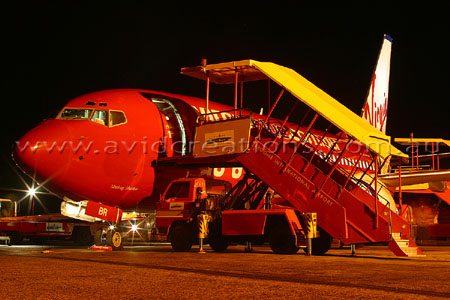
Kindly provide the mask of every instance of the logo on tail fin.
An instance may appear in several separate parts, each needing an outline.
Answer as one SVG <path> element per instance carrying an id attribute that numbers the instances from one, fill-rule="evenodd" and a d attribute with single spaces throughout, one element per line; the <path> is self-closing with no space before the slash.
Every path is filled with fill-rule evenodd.
<path id="1" fill-rule="evenodd" d="M 391 54 L 392 38 L 385 34 L 383 42 L 378 58 L 375 70 L 373 75 L 372 80 L 365 103 L 363 107 L 361 117 L 371 124 L 373 126 L 386 134 L 387 111 L 390 65 L 390 58 Z"/>

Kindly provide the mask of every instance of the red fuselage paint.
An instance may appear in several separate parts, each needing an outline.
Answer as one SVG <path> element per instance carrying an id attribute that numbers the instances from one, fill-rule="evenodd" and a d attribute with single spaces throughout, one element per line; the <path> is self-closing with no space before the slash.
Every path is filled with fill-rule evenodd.
<path id="1" fill-rule="evenodd" d="M 188 176 L 202 176 L 219 178 L 234 183 L 243 176 L 242 168 L 220 168 L 213 170 L 191 170 L 187 173 L 182 170 L 162 171 L 158 173 L 152 165 L 157 158 L 189 154 L 197 114 L 211 111 L 210 120 L 222 120 L 230 118 L 232 114 L 224 112 L 233 108 L 219 103 L 210 102 L 208 111 L 204 109 L 205 99 L 147 90 L 124 89 L 100 91 L 78 97 L 68 102 L 63 110 L 67 108 L 87 110 L 112 111 L 122 111 L 126 117 L 120 125 L 109 126 L 110 119 L 105 119 L 106 123 L 94 121 L 94 115 L 86 119 L 71 119 L 58 117 L 54 119 L 44 121 L 24 135 L 16 144 L 13 155 L 14 159 L 24 172 L 60 197 L 67 197 L 74 200 L 89 200 L 124 209 L 136 207 L 144 198 L 152 202 L 157 201 L 162 191 L 172 179 Z M 330 157 L 331 161 L 335 160 L 346 144 L 346 139 L 342 138 L 335 144 L 337 136 L 328 133 L 319 145 L 319 139 L 324 133 L 313 130 L 308 142 L 317 148 L 317 154 L 325 155 L 332 146 L 336 153 Z M 371 160 L 369 152 L 359 143 L 355 142 L 349 144 L 350 151 L 346 151 L 345 159 L 341 159 L 339 164 L 350 171 L 362 152 L 364 157 L 358 163 L 361 168 L 367 168 Z M 299 141 L 304 131 L 303 127 L 295 134 L 297 125 L 286 123 L 291 131 L 286 133 L 283 140 Z M 271 119 L 271 124 L 265 127 L 273 133 L 277 133 L 280 127 L 281 121 Z M 262 115 L 252 114 L 254 127 L 259 126 L 266 117 Z M 173 106 L 179 114 L 173 115 Z"/>

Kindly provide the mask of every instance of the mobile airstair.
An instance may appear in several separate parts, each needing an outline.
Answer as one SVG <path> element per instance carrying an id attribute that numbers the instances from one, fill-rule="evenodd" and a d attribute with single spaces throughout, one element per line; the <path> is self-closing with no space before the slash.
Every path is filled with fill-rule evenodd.
<path id="1" fill-rule="evenodd" d="M 227 121 L 204 116 L 196 130 L 197 146 L 194 150 L 192 159 L 199 161 L 225 161 L 237 163 L 261 180 L 301 213 L 316 212 L 319 227 L 333 237 L 347 244 L 388 242 L 389 248 L 398 256 L 423 256 L 411 237 L 411 216 L 408 207 L 396 204 L 389 190 L 378 178 L 379 171 L 387 166 L 391 158 L 400 159 L 408 157 L 391 145 L 390 138 L 379 131 L 293 70 L 272 63 L 246 60 L 241 61 L 181 69 L 183 74 L 206 80 L 209 94 L 209 83 L 235 83 L 235 111 Z M 243 112 L 237 108 L 238 84 L 256 80 L 272 80 L 280 86 L 281 90 L 266 116 Z M 294 96 L 285 101 L 294 101 L 285 117 L 274 119 L 272 113 L 282 101 L 285 90 Z M 307 109 L 298 122 L 290 121 L 299 103 Z"/>

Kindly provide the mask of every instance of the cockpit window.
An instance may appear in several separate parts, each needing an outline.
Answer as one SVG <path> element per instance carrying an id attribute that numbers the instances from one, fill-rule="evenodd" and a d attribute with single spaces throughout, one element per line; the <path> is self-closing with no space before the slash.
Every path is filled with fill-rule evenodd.
<path id="1" fill-rule="evenodd" d="M 96 110 L 93 115 L 91 119 L 93 121 L 96 123 L 106 126 L 108 123 L 108 115 L 106 110 Z"/>
<path id="2" fill-rule="evenodd" d="M 122 111 L 110 111 L 110 126 L 114 126 L 119 125 L 127 122 L 125 115 Z"/>
<path id="3" fill-rule="evenodd" d="M 93 109 L 80 109 L 66 108 L 60 115 L 58 118 L 65 119 L 89 119 L 93 111 Z"/>
<path id="4" fill-rule="evenodd" d="M 89 120 L 96 123 L 107 127 L 111 127 L 123 124 L 127 122 L 126 116 L 123 111 L 105 110 L 86 109 L 76 108 L 64 108 L 64 110 L 59 114 L 58 119 L 79 120 Z"/>

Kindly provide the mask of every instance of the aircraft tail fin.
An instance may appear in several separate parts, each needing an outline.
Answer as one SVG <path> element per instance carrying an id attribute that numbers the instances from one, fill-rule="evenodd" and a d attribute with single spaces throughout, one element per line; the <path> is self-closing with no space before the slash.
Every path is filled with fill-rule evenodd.
<path id="1" fill-rule="evenodd" d="M 387 110 L 390 67 L 391 48 L 392 44 L 392 38 L 385 34 L 383 40 L 382 46 L 380 50 L 376 66 L 372 78 L 371 83 L 364 106 L 363 107 L 361 117 L 371 124 L 373 126 L 386 134 Z"/>

